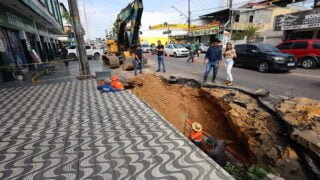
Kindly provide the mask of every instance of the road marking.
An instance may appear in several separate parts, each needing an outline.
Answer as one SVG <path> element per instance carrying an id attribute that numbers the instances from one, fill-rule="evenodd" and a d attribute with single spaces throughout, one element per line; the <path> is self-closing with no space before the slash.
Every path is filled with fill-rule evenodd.
<path id="1" fill-rule="evenodd" d="M 295 73 L 291 73 L 289 74 L 299 76 L 313 78 L 320 79 L 320 76 L 305 74 Z"/>

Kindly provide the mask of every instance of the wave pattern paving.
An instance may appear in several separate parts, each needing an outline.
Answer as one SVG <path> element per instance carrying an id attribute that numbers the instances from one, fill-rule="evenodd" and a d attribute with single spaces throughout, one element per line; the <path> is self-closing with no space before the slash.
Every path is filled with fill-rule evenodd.
<path id="1" fill-rule="evenodd" d="M 0 89 L 0 179 L 233 179 L 225 171 L 190 142 L 160 115 L 147 104 L 128 91 L 117 93 L 102 94 L 95 89 L 96 85 L 95 81 L 75 81 L 73 82 L 5 89 Z"/>

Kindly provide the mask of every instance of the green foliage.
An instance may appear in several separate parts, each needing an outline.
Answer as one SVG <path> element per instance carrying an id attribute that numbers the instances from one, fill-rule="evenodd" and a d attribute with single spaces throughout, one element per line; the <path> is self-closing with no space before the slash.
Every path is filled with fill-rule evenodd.
<path id="1" fill-rule="evenodd" d="M 246 180 L 246 169 L 243 167 L 237 166 L 232 164 L 228 162 L 227 163 L 226 167 L 225 165 L 225 170 L 230 174 L 237 180 Z"/>
<path id="2" fill-rule="evenodd" d="M 69 24 L 71 22 L 71 18 L 69 12 L 65 11 L 64 13 L 63 11 L 62 17 L 66 19 Z"/>
<path id="3" fill-rule="evenodd" d="M 255 165 L 251 165 L 253 166 L 250 166 L 247 173 L 248 179 L 253 180 L 259 180 L 264 178 L 269 173 L 274 173 L 274 172 L 273 168 L 269 167 L 265 168 L 259 167 Z"/>
<path id="4" fill-rule="evenodd" d="M 229 173 L 237 180 L 260 180 L 265 178 L 268 173 L 273 173 L 275 172 L 273 168 L 272 167 L 268 167 L 264 168 L 254 165 L 250 166 L 247 170 L 245 167 L 241 166 L 234 165 L 228 162 L 225 168 L 225 170 Z"/>
<path id="5" fill-rule="evenodd" d="M 249 25 L 244 29 L 243 34 L 248 37 L 249 40 L 254 39 L 255 39 L 256 35 L 257 36 L 260 29 L 260 27 L 253 25 Z"/>
<path id="6" fill-rule="evenodd" d="M 244 35 L 245 36 L 243 32 L 241 32 L 237 31 L 237 32 L 232 33 L 232 40 L 240 40 L 244 39 Z"/>

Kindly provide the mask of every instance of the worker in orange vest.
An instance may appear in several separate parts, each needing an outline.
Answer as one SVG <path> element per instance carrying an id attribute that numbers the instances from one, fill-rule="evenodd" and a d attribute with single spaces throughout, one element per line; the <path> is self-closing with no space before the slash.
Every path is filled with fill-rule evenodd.
<path id="1" fill-rule="evenodd" d="M 192 142 L 200 148 L 201 148 L 203 138 L 202 125 L 200 123 L 196 122 L 192 123 L 192 131 L 190 135 L 190 138 Z"/>
<path id="2" fill-rule="evenodd" d="M 112 76 L 111 81 L 111 86 L 117 90 L 123 90 L 124 88 L 123 84 L 121 83 L 119 78 L 117 77 L 119 76 Z"/>

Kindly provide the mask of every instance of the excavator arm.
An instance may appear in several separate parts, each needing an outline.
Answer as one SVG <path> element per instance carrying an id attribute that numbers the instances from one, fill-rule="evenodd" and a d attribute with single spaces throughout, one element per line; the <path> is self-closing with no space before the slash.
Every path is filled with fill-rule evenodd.
<path id="1" fill-rule="evenodd" d="M 140 28 L 143 9 L 143 5 L 142 0 L 134 0 L 132 3 L 128 4 L 128 6 L 121 10 L 121 11 L 118 15 L 114 25 L 114 30 L 117 37 L 118 46 L 123 48 L 125 48 L 121 50 L 127 50 L 132 46 L 138 43 L 139 41 L 139 34 Z"/>
<path id="2" fill-rule="evenodd" d="M 120 11 L 114 24 L 113 31 L 116 37 L 111 40 L 107 40 L 108 55 L 101 56 L 106 64 L 113 68 L 117 68 L 121 64 L 123 64 L 123 69 L 128 70 L 133 69 L 135 65 L 133 64 L 135 45 L 139 42 L 139 38 L 141 21 L 143 10 L 143 5 L 142 0 L 134 0 L 133 2 L 128 4 L 125 8 Z M 144 61 L 145 65 L 147 63 L 147 59 L 145 57 Z"/>

